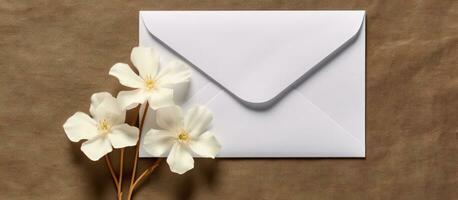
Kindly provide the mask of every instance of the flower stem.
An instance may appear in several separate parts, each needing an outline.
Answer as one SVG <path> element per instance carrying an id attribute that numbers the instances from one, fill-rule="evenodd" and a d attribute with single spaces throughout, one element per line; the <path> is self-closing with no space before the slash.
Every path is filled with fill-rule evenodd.
<path id="1" fill-rule="evenodd" d="M 119 183 L 116 177 L 116 175 L 112 166 L 111 160 L 108 155 L 109 154 L 105 155 L 105 160 L 110 173 L 113 179 L 114 184 L 115 184 L 116 189 L 118 192 L 119 195 Z"/>
<path id="2" fill-rule="evenodd" d="M 118 200 L 122 200 L 122 186 L 123 170 L 124 154 L 124 148 L 122 148 L 120 154 L 120 166 L 119 168 L 120 172 L 118 182 Z"/>
<path id="3" fill-rule="evenodd" d="M 136 178 L 136 173 L 138 160 L 139 154 L 139 150 L 141 134 L 144 126 L 144 122 L 146 117 L 149 106 L 149 104 L 147 101 L 146 103 L 142 117 L 141 122 L 139 125 L 139 141 L 137 142 L 135 154 L 133 168 L 132 172 L 130 185 L 129 189 L 128 200 L 130 200 L 132 195 L 133 190 L 132 189 L 133 186 Z"/>
<path id="4" fill-rule="evenodd" d="M 132 193 L 136 188 L 142 179 L 150 175 L 160 163 L 162 160 L 162 158 L 159 158 L 149 167 L 136 179 L 134 183 L 130 189 L 129 194 L 133 194 Z"/>

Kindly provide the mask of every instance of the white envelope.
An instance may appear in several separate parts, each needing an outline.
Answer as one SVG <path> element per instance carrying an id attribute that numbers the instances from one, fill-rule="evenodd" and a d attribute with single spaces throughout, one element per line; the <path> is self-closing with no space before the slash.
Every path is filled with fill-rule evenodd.
<path id="1" fill-rule="evenodd" d="M 159 52 L 162 64 L 178 58 L 184 60 L 193 71 L 191 83 L 185 97 L 176 97 L 185 109 L 197 104 L 208 106 L 213 111 L 214 117 L 211 129 L 220 141 L 222 149 L 217 157 L 365 157 L 365 11 L 141 11 L 139 19 L 139 45 L 153 47 Z M 143 134 L 155 124 L 152 110 L 147 117 Z M 140 157 L 150 156 L 141 146 Z"/>

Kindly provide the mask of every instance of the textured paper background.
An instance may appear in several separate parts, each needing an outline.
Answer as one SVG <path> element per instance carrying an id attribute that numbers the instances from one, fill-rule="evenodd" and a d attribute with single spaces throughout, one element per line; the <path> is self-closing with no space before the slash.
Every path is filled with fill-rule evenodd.
<path id="1" fill-rule="evenodd" d="M 79 150 L 79 145 L 68 142 L 61 126 L 66 119 L 77 110 L 88 112 L 90 94 L 104 90 L 114 92 L 122 89 L 115 79 L 106 74 L 115 62 L 128 62 L 130 49 L 137 44 L 138 10 L 155 9 L 367 9 L 367 159 L 235 159 L 197 160 L 195 170 L 183 176 L 173 175 L 164 164 L 140 189 L 135 199 L 174 199 L 178 200 L 197 199 L 295 199 L 450 199 L 457 198 L 457 142 L 458 74 L 457 57 L 458 35 L 458 2 L 453 0 L 431 1 L 362 1 L 354 0 L 337 3 L 331 0 L 301 1 L 260 1 L 250 0 L 228 1 L 181 1 L 169 0 L 147 1 L 52 1 L 0 0 L 0 199 L 114 199 L 114 188 L 103 162 L 90 162 Z M 142 166 L 152 161 L 142 161 Z"/>

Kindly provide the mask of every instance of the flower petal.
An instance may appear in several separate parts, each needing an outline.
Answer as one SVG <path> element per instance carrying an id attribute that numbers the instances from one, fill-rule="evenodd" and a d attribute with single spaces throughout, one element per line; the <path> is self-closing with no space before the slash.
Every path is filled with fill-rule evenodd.
<path id="1" fill-rule="evenodd" d="M 135 108 L 138 104 L 142 104 L 145 103 L 150 95 L 150 94 L 146 92 L 142 89 L 135 89 L 137 90 L 127 91 L 123 91 L 119 92 L 117 98 L 121 108 L 129 110 L 127 109 L 130 109 Z"/>
<path id="2" fill-rule="evenodd" d="M 205 157 L 214 158 L 221 148 L 221 146 L 212 132 L 207 131 L 198 137 L 189 141 L 189 147 L 197 154 L 203 157 Z"/>
<path id="3" fill-rule="evenodd" d="M 95 110 L 100 103 L 102 102 L 104 98 L 111 97 L 113 96 L 110 93 L 106 92 L 98 92 L 100 93 L 95 93 L 91 96 L 91 100 L 90 111 L 91 115 L 94 116 Z"/>
<path id="4" fill-rule="evenodd" d="M 154 77 L 156 76 L 158 68 L 159 58 L 152 48 L 144 47 L 135 47 L 132 49 L 131 56 L 131 61 L 138 70 L 141 77 L 146 78 L 147 76 Z"/>
<path id="5" fill-rule="evenodd" d="M 86 155 L 87 157 L 93 161 L 96 161 L 108 153 L 112 151 L 112 147 L 110 142 L 108 138 L 104 135 L 99 135 L 99 136 L 87 141 L 82 144 L 81 149 Z"/>
<path id="6" fill-rule="evenodd" d="M 132 70 L 129 66 L 129 65 L 122 63 L 117 63 L 110 69 L 109 74 L 116 77 L 122 85 L 132 88 L 144 88 L 145 86 L 144 80 L 133 71 Z"/>
<path id="7" fill-rule="evenodd" d="M 159 130 L 151 129 L 151 130 L 147 132 L 144 138 L 143 143 L 145 151 L 152 155 L 152 156 L 157 157 L 164 156 L 165 153 L 169 152 L 173 145 L 176 141 L 176 139 L 173 134 L 167 131 L 163 130 Z"/>
<path id="8" fill-rule="evenodd" d="M 191 72 L 189 68 L 185 66 L 183 62 L 177 61 L 172 61 L 164 67 L 162 68 L 161 69 L 157 77 L 158 83 L 160 85 L 164 87 L 169 87 L 175 84 L 181 83 L 189 81 L 191 76 Z"/>
<path id="9" fill-rule="evenodd" d="M 102 100 L 102 101 L 97 107 L 94 112 L 94 119 L 98 121 L 103 120 L 108 120 L 111 125 L 115 125 L 124 123 L 126 111 L 123 109 L 121 107 L 115 98 L 110 95 Z"/>
<path id="10" fill-rule="evenodd" d="M 76 112 L 76 113 L 66 120 L 66 121 L 63 126 L 65 132 L 68 138 L 73 142 L 77 142 L 83 139 L 90 139 L 96 136 L 97 136 L 97 125 L 96 121 L 86 114 L 81 112 Z"/>
<path id="11" fill-rule="evenodd" d="M 190 153 L 182 143 L 178 142 L 176 142 L 173 146 L 169 155 L 167 158 L 167 162 L 172 172 L 180 174 L 183 174 L 188 171 L 194 167 L 194 161 Z"/>
<path id="12" fill-rule="evenodd" d="M 197 137 L 205 131 L 207 130 L 213 117 L 211 111 L 204 106 L 195 106 L 188 111 L 185 116 L 184 126 L 185 128 L 189 133 L 192 137 Z"/>
<path id="13" fill-rule="evenodd" d="M 163 107 L 172 106 L 174 105 L 173 95 L 173 91 L 172 89 L 162 88 L 158 88 L 152 92 L 149 99 L 148 98 L 149 105 L 151 108 L 155 110 Z"/>
<path id="14" fill-rule="evenodd" d="M 137 127 L 131 126 L 127 124 L 123 124 L 112 127 L 111 132 L 108 136 L 110 141 L 114 148 L 122 148 L 130 146 L 134 146 L 137 144 L 139 137 L 139 130 Z"/>
<path id="15" fill-rule="evenodd" d="M 156 113 L 156 120 L 157 124 L 160 128 L 172 131 L 176 131 L 179 129 L 183 128 L 183 117 L 182 112 L 180 107 L 176 106 L 168 106 L 170 107 L 166 107 L 158 109 Z"/>

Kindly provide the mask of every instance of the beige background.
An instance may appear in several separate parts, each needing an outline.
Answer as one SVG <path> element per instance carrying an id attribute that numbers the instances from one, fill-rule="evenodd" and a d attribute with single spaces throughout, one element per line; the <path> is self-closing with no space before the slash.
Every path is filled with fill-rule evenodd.
<path id="1" fill-rule="evenodd" d="M 0 199 L 114 199 L 113 185 L 103 162 L 90 162 L 79 150 L 79 145 L 68 142 L 61 127 L 65 120 L 76 111 L 88 111 L 89 98 L 92 93 L 105 90 L 114 93 L 121 88 L 115 79 L 106 74 L 114 62 L 128 62 L 131 48 L 137 44 L 138 11 L 154 9 L 328 9 L 367 9 L 367 159 L 232 159 L 198 160 L 193 171 L 183 176 L 173 175 L 164 164 L 141 188 L 136 199 L 256 199 L 353 199 L 454 199 L 458 198 L 457 147 L 458 70 L 457 61 L 458 31 L 458 2 L 453 0 L 393 1 L 362 1 L 354 0 L 338 3 L 330 0 L 298 1 L 275 0 L 267 1 L 246 0 L 232 1 L 174 1 L 169 0 L 147 1 L 90 1 L 0 0 Z"/>

